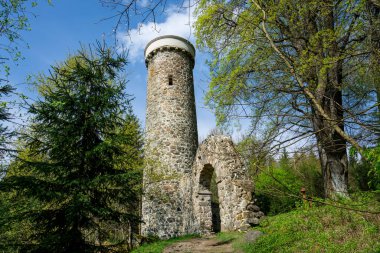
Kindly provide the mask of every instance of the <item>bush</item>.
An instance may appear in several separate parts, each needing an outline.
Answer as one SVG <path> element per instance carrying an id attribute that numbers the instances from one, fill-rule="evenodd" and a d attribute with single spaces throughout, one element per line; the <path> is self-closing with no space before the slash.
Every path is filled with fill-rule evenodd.
<path id="1" fill-rule="evenodd" d="M 380 179 L 379 175 L 380 161 L 379 163 L 380 157 L 380 153 L 378 148 L 373 148 L 366 151 L 367 156 L 367 160 L 360 158 L 356 151 L 352 149 L 350 151 L 349 181 L 350 190 L 354 191 L 361 190 L 359 191 L 380 190 Z"/>
<path id="2" fill-rule="evenodd" d="M 290 159 L 284 151 L 284 153 L 280 160 L 272 165 L 264 168 L 254 177 L 256 198 L 261 209 L 266 215 L 273 215 L 290 211 L 291 210 L 301 203 L 301 188 L 305 188 L 308 197 L 321 197 L 323 194 L 323 185 L 322 176 L 320 170 L 320 165 L 318 160 L 313 153 L 297 153 Z"/>
<path id="3" fill-rule="evenodd" d="M 295 175 L 289 170 L 279 167 L 275 167 L 273 168 L 269 167 L 262 171 L 261 171 L 255 179 L 255 191 L 258 204 L 263 212 L 267 215 L 274 215 L 280 213 L 287 212 L 291 210 L 296 207 L 296 204 L 299 199 L 299 190 L 302 186 L 302 182 L 296 179 Z"/>

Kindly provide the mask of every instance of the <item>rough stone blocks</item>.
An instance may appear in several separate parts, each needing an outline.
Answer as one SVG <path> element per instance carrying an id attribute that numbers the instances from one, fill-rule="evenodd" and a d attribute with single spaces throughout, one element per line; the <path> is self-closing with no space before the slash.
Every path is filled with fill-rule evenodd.
<path id="1" fill-rule="evenodd" d="M 198 141 L 193 79 L 193 73 L 195 49 L 189 42 L 182 38 L 174 36 L 163 36 L 154 40 L 147 45 L 145 53 L 145 59 L 148 70 L 145 155 L 146 163 L 144 171 L 144 194 L 142 204 L 142 235 L 155 235 L 161 238 L 167 238 L 192 233 L 209 233 L 218 229 L 225 230 L 236 230 L 246 228 L 251 223 L 256 223 L 260 216 L 256 207 L 252 202 L 251 189 L 251 181 L 242 161 L 236 152 L 231 139 L 226 136 L 210 136 L 198 147 Z M 219 200 L 217 205 L 211 201 L 211 176 L 216 174 L 217 189 Z"/>

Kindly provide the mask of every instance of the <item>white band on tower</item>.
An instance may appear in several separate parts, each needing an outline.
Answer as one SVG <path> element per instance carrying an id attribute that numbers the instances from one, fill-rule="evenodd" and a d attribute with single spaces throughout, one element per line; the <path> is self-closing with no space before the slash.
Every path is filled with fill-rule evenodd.
<path id="1" fill-rule="evenodd" d="M 146 60 L 149 55 L 149 54 L 156 50 L 157 49 L 163 47 L 168 47 L 181 49 L 186 51 L 191 55 L 194 60 L 195 56 L 195 49 L 193 45 L 187 40 L 183 38 L 177 36 L 171 35 L 166 35 L 164 36 L 160 36 L 153 40 L 148 43 L 145 49 L 144 56 Z"/>

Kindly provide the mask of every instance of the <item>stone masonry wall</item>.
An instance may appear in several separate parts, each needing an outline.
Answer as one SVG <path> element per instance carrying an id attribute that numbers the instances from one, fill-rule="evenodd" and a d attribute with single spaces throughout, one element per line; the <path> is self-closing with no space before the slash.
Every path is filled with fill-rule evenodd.
<path id="1" fill-rule="evenodd" d="M 143 223 L 141 229 L 144 236 L 154 235 L 163 238 L 168 238 L 192 233 L 207 234 L 213 231 L 245 230 L 252 225 L 258 224 L 260 218 L 263 214 L 251 199 L 252 181 L 249 177 L 247 170 L 235 149 L 230 137 L 219 135 L 211 135 L 198 147 L 198 141 L 193 80 L 194 54 L 194 49 L 188 41 L 175 36 L 164 36 L 153 40 L 147 47 L 146 54 L 146 63 L 148 71 L 145 153 L 146 164 L 144 170 L 144 193 L 142 203 L 142 215 Z M 211 182 L 212 173 L 216 173 L 216 181 L 219 203 L 212 203 Z"/>
<path id="2" fill-rule="evenodd" d="M 190 198 L 184 198 L 184 192 L 191 191 L 190 179 L 191 175 L 191 170 L 197 147 L 197 131 L 192 69 L 194 61 L 186 51 L 169 47 L 163 47 L 151 53 L 147 58 L 148 77 L 146 127 L 146 150 L 145 155 L 148 163 L 144 172 L 144 183 L 145 193 L 142 206 L 143 223 L 142 230 L 143 235 L 154 234 L 162 238 L 166 238 L 184 234 L 186 229 L 183 217 L 191 211 L 192 203 Z"/>
<path id="3" fill-rule="evenodd" d="M 198 227 L 200 233 L 205 234 L 210 233 L 215 225 L 212 221 L 213 212 L 211 204 L 211 197 L 210 186 L 211 174 L 215 171 L 219 199 L 220 219 L 220 227 L 221 231 L 245 230 L 252 225 L 258 224 L 259 219 L 263 215 L 252 201 L 252 180 L 248 177 L 248 172 L 236 150 L 230 137 L 221 135 L 211 135 L 198 148 L 193 167 L 193 189 L 192 193 L 193 205 L 193 211 L 196 223 L 194 226 Z M 252 209 L 253 205 L 256 209 Z"/>

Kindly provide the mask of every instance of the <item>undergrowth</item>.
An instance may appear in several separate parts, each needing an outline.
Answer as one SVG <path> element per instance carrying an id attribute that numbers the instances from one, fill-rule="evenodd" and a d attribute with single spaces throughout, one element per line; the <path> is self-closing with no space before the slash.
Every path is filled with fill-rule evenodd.
<path id="1" fill-rule="evenodd" d="M 264 219 L 256 229 L 261 231 L 265 234 L 252 243 L 248 243 L 244 241 L 244 236 L 242 236 L 234 242 L 234 248 L 245 252 L 324 252 L 363 252 L 367 253 L 372 252 L 376 253 L 380 252 L 380 214 L 375 212 L 380 211 L 379 201 L 374 198 L 366 198 L 367 203 L 351 201 L 340 207 L 346 207 L 356 209 L 367 210 L 375 213 L 360 212 L 334 207 L 337 203 L 333 202 L 328 205 L 311 208 L 300 208 L 296 210 Z"/>

